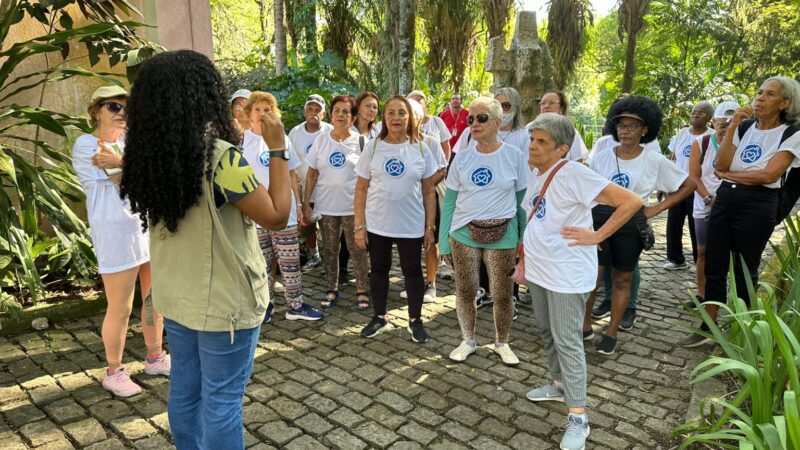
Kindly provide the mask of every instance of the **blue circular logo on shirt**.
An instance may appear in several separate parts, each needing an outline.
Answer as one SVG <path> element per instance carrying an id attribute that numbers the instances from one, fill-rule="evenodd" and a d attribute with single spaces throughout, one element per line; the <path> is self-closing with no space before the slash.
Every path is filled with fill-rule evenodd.
<path id="1" fill-rule="evenodd" d="M 620 172 L 613 175 L 610 180 L 616 184 L 627 189 L 630 187 L 631 182 L 631 178 L 629 174 L 624 172 Z"/>
<path id="2" fill-rule="evenodd" d="M 546 211 L 546 199 L 543 198 L 536 210 L 534 216 L 537 220 L 541 220 L 545 217 Z M 531 208 L 535 207 L 540 195 L 538 194 L 534 196 L 531 202 Z"/>
<path id="3" fill-rule="evenodd" d="M 746 164 L 750 164 L 754 163 L 759 160 L 763 153 L 763 150 L 761 146 L 757 144 L 751 144 L 746 146 L 740 154 L 740 161 Z"/>
<path id="4" fill-rule="evenodd" d="M 687 158 L 690 157 L 691 153 L 691 145 L 688 145 L 684 147 L 682 152 L 683 156 Z"/>
<path id="5" fill-rule="evenodd" d="M 493 174 L 492 170 L 488 167 L 481 167 L 474 169 L 470 176 L 471 181 L 474 185 L 479 187 L 483 187 L 487 186 L 491 184 L 493 180 Z"/>
<path id="6" fill-rule="evenodd" d="M 263 150 L 259 152 L 258 159 L 260 164 L 266 167 L 269 167 L 270 163 L 270 158 L 269 151 L 265 150 Z"/>
<path id="7" fill-rule="evenodd" d="M 305 149 L 305 154 L 308 155 L 313 145 L 313 142 L 307 145 Z"/>
<path id="8" fill-rule="evenodd" d="M 394 177 L 401 177 L 405 172 L 405 165 L 403 161 L 398 158 L 390 158 L 385 162 L 384 166 L 384 170 L 389 176 Z"/>
<path id="9" fill-rule="evenodd" d="M 330 166 L 336 168 L 340 168 L 344 166 L 346 162 L 346 156 L 343 152 L 339 151 L 334 151 L 336 152 L 331 153 L 329 157 L 329 162 Z"/>

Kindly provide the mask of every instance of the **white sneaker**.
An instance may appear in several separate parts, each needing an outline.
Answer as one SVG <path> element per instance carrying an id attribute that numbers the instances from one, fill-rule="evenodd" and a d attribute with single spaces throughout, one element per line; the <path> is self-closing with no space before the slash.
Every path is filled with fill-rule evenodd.
<path id="1" fill-rule="evenodd" d="M 424 293 L 423 300 L 424 303 L 433 303 L 436 301 L 437 295 L 436 287 L 434 286 L 430 283 L 428 283 L 426 287 L 426 289 Z"/>
<path id="2" fill-rule="evenodd" d="M 407 299 L 408 297 L 407 291 L 406 290 L 402 290 L 399 295 L 401 299 Z"/>
<path id="3" fill-rule="evenodd" d="M 510 348 L 511 347 L 507 344 L 496 343 L 496 344 L 490 347 L 491 350 L 500 356 L 503 363 L 510 366 L 514 366 L 519 364 L 520 362 L 518 358 Z"/>
<path id="4" fill-rule="evenodd" d="M 284 287 L 281 282 L 277 281 L 275 281 L 273 290 L 274 290 L 275 293 L 283 293 L 284 291 Z"/>
<path id="5" fill-rule="evenodd" d="M 671 261 L 667 261 L 662 267 L 663 269 L 670 270 L 679 270 L 688 269 L 689 265 L 685 262 L 679 264 Z"/>
<path id="6" fill-rule="evenodd" d="M 454 361 L 461 362 L 465 361 L 468 356 L 475 352 L 477 348 L 475 345 L 471 345 L 465 341 L 461 341 L 463 342 L 450 353 L 449 358 Z"/>
<path id="7" fill-rule="evenodd" d="M 439 265 L 437 269 L 437 273 L 439 277 L 445 280 L 454 280 L 454 273 L 451 267 L 447 264 L 442 261 Z"/>

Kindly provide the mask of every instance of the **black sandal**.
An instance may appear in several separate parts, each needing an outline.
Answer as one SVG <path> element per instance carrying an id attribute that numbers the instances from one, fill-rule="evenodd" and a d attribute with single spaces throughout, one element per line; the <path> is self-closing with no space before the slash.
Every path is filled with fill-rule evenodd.
<path id="1" fill-rule="evenodd" d="M 356 293 L 357 299 L 357 303 L 356 308 L 359 310 L 365 310 L 369 308 L 370 304 L 370 299 L 369 292 L 364 291 Z M 366 299 L 362 298 L 357 297 L 366 297 Z"/>
<path id="2" fill-rule="evenodd" d="M 320 304 L 322 308 L 330 308 L 334 307 L 339 298 L 339 292 L 334 290 L 327 290 L 325 298 L 321 299 Z M 328 296 L 332 295 L 335 297 L 331 298 Z"/>

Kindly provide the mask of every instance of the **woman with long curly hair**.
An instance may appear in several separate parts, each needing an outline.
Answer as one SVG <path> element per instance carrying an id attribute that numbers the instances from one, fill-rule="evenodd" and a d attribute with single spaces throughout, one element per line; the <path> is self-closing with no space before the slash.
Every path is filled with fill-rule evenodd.
<path id="1" fill-rule="evenodd" d="M 618 331 L 624 314 L 629 304 L 633 273 L 645 244 L 643 236 L 647 233 L 647 220 L 680 202 L 695 190 L 695 182 L 688 178 L 688 174 L 675 166 L 660 153 L 645 150 L 645 144 L 655 139 L 662 125 L 663 115 L 657 104 L 648 98 L 637 96 L 631 96 L 622 99 L 612 105 L 608 113 L 613 139 L 620 144 L 607 151 L 600 152 L 591 159 L 590 168 L 602 176 L 621 186 L 638 194 L 646 205 L 623 225 L 600 244 L 598 252 L 598 284 L 603 281 L 605 270 L 612 270 L 613 292 L 611 303 L 611 318 L 606 332 L 596 346 L 598 353 L 609 355 L 616 351 Z M 601 229 L 614 214 L 615 209 L 607 205 L 597 205 L 592 210 L 595 231 Z M 594 334 L 591 325 L 591 314 L 595 296 L 594 291 L 588 298 L 583 326 L 584 340 L 591 340 Z M 662 201 L 651 205 L 649 197 L 654 190 L 669 193 Z"/>
<path id="2" fill-rule="evenodd" d="M 102 327 L 102 337 L 108 365 L 102 384 L 105 389 L 120 397 L 128 397 L 141 393 L 141 387 L 131 379 L 122 360 L 137 277 L 143 294 L 150 289 L 150 262 L 147 233 L 141 230 L 139 217 L 131 212 L 129 203 L 119 198 L 120 167 L 124 158 L 114 150 L 124 149 L 125 118 L 128 94 L 122 87 L 106 86 L 95 90 L 88 108 L 90 119 L 95 128 L 92 134 L 81 135 L 75 142 L 72 153 L 74 167 L 86 194 L 87 215 L 98 263 L 98 271 L 102 278 L 108 305 Z M 150 324 L 145 322 L 143 313 L 142 329 L 147 350 L 144 366 L 145 373 L 152 375 L 169 375 L 170 359 L 162 350 L 163 323 L 160 315 L 154 313 Z"/>
<path id="3" fill-rule="evenodd" d="M 291 197 L 284 128 L 274 113 L 266 112 L 258 118 L 269 153 L 271 185 L 268 192 L 256 179 L 251 168 L 233 143 L 238 139 L 220 75 L 206 56 L 192 51 L 185 50 L 158 54 L 142 66 L 131 94 L 128 113 L 129 125 L 120 194 L 130 200 L 132 211 L 140 214 L 143 228 L 151 230 L 152 305 L 163 314 L 173 363 L 170 379 L 168 414 L 173 439 L 178 449 L 214 448 L 243 449 L 242 398 L 252 369 L 256 342 L 269 300 L 267 270 L 259 247 L 255 223 L 272 230 L 285 229 L 291 204 Z"/>

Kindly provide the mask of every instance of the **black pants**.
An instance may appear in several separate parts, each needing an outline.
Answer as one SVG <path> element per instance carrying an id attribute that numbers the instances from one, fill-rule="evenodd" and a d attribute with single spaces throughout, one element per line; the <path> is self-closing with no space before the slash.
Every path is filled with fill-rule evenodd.
<path id="1" fill-rule="evenodd" d="M 381 316 L 386 314 L 389 285 L 389 273 L 392 261 L 392 243 L 396 243 L 402 272 L 405 279 L 405 286 L 408 296 L 409 319 L 417 319 L 421 317 L 424 289 L 424 281 L 421 262 L 423 238 L 397 238 L 387 237 L 368 232 L 368 246 L 370 262 L 370 286 L 372 294 L 374 313 Z"/>
<path id="2" fill-rule="evenodd" d="M 777 223 L 778 190 L 759 186 L 746 186 L 725 181 L 720 186 L 709 218 L 705 273 L 706 277 L 706 300 L 710 301 L 727 302 L 727 288 L 726 284 L 731 256 L 734 261 L 734 270 L 737 294 L 749 305 L 750 301 L 741 260 L 743 258 L 753 286 L 757 284 L 761 257 L 767 243 Z"/>
<path id="3" fill-rule="evenodd" d="M 694 194 L 692 194 L 668 210 L 666 234 L 666 241 L 667 259 L 672 262 L 678 264 L 682 264 L 686 262 L 683 252 L 682 239 L 685 219 L 689 218 L 688 221 L 693 257 L 693 261 L 697 262 L 697 249 L 693 215 L 693 206 Z"/>

